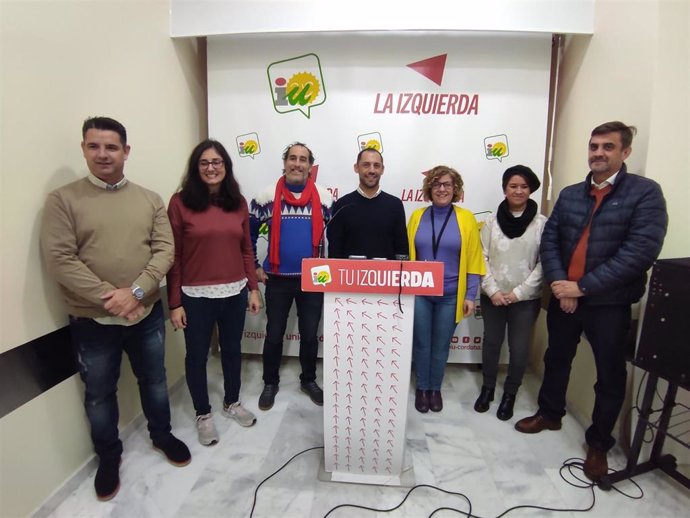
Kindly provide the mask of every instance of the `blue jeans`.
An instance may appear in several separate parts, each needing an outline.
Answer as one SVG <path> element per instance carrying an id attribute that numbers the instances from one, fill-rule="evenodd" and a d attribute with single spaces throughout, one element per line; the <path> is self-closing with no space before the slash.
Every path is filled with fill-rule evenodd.
<path id="1" fill-rule="evenodd" d="M 483 386 L 494 389 L 496 385 L 500 355 L 507 329 L 508 334 L 509 362 L 508 371 L 504 386 L 504 392 L 512 395 L 516 395 L 521 384 L 528 360 L 533 328 L 540 311 L 541 300 L 537 299 L 521 301 L 507 306 L 494 306 L 489 297 L 482 293 L 481 298 L 481 306 L 484 325 L 484 337 L 482 349 L 482 360 Z"/>
<path id="2" fill-rule="evenodd" d="M 282 357 L 283 343 L 289 312 L 294 301 L 297 307 L 300 340 L 299 357 L 302 370 L 300 378 L 302 384 L 316 381 L 316 364 L 318 352 L 318 327 L 321 316 L 323 304 L 323 293 L 301 291 L 301 277 L 284 277 L 269 274 L 265 291 L 267 320 L 266 337 L 263 349 L 263 379 L 265 384 L 279 384 L 279 369 Z"/>
<path id="3" fill-rule="evenodd" d="M 184 331 L 186 346 L 185 371 L 187 383 L 197 415 L 204 415 L 211 412 L 207 382 L 207 360 L 213 328 L 217 322 L 224 383 L 224 403 L 230 404 L 238 401 L 241 381 L 241 342 L 247 307 L 248 292 L 246 286 L 238 295 L 225 298 L 215 298 L 192 297 L 182 294 L 182 302 L 187 318 L 187 326 Z"/>
<path id="4" fill-rule="evenodd" d="M 455 320 L 457 300 L 457 293 L 441 296 L 415 296 L 415 305 L 413 339 L 413 358 L 416 375 L 416 389 L 421 390 L 440 390 L 449 353 L 450 342 L 457 325 Z"/>
<path id="5" fill-rule="evenodd" d="M 95 450 L 101 459 L 118 459 L 122 453 L 122 444 L 119 438 L 118 429 L 119 412 L 116 394 L 123 349 L 127 354 L 133 371 L 137 379 L 142 407 L 148 422 L 149 435 L 154 442 L 171 434 L 170 411 L 164 361 L 164 321 L 161 303 L 157 302 L 148 316 L 134 326 L 102 325 L 89 318 L 70 317 L 70 327 L 72 340 L 77 356 L 81 378 L 85 384 L 85 410 L 91 426 L 91 435 Z"/>

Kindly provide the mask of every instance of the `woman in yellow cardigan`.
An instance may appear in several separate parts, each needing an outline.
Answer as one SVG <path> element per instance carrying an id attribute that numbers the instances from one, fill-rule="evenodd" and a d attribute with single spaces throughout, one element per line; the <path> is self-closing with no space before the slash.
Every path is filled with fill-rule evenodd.
<path id="1" fill-rule="evenodd" d="M 438 413 L 443 407 L 441 389 L 451 338 L 459 321 L 473 312 L 480 283 L 480 276 L 486 273 L 477 223 L 471 212 L 452 204 L 463 199 L 463 182 L 459 173 L 448 166 L 436 166 L 428 173 L 423 184 L 424 199 L 431 202 L 430 206 L 420 208 L 413 212 L 408 223 L 408 235 L 411 260 L 440 261 L 444 263 L 444 291 L 442 296 L 416 296 L 415 303 L 413 342 L 413 357 L 416 379 L 415 409 L 424 413 L 430 410 Z"/>

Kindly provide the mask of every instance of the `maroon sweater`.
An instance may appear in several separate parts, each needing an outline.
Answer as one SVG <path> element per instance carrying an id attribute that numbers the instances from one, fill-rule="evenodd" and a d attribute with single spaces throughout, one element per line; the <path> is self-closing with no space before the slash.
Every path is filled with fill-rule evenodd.
<path id="1" fill-rule="evenodd" d="M 175 248 L 174 263 L 167 275 L 168 300 L 170 308 L 181 307 L 181 286 L 202 286 L 232 283 L 247 278 L 249 290 L 258 289 L 258 285 L 250 236 L 248 210 L 246 200 L 242 198 L 240 207 L 236 211 L 226 212 L 219 207 L 213 205 L 203 212 L 194 212 L 183 205 L 179 192 L 172 196 L 168 208 L 168 214 L 173 232 Z"/>

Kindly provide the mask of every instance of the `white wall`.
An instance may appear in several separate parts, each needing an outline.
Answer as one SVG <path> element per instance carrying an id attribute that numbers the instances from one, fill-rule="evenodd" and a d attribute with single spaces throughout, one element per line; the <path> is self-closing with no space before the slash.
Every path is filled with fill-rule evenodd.
<path id="1" fill-rule="evenodd" d="M 0 7 L 1 114 L 0 119 L 0 203 L 1 207 L 0 352 L 6 351 L 59 328 L 68 322 L 54 283 L 46 277 L 39 260 L 38 241 L 40 215 L 47 192 L 87 173 L 79 147 L 81 123 L 87 116 L 108 115 L 121 120 L 127 128 L 132 151 L 124 172 L 130 179 L 158 192 L 166 201 L 176 188 L 190 150 L 206 134 L 205 69 L 205 46 L 197 47 L 196 40 L 170 40 L 167 0 L 38 1 L 2 0 Z M 75 375 L 0 420 L 0 516 L 26 516 L 92 456 L 92 448 L 82 405 L 83 386 Z M 120 384 L 121 426 L 140 414 L 136 383 L 127 369 Z M 181 336 L 168 335 L 168 383 L 181 379 L 183 368 Z"/>
<path id="2" fill-rule="evenodd" d="M 690 48 L 688 34 L 690 27 L 690 12 L 687 1 L 680 0 L 598 0 L 595 9 L 595 32 L 593 36 L 568 36 L 565 50 L 558 102 L 553 170 L 554 198 L 563 187 L 582 180 L 587 172 L 587 143 L 592 127 L 610 120 L 620 120 L 638 127 L 639 132 L 633 143 L 633 152 L 627 162 L 631 171 L 640 173 L 660 183 L 667 201 L 670 223 L 661 258 L 690 256 L 690 216 L 686 206 L 690 195 L 690 137 L 688 122 L 690 118 Z M 590 347 L 583 341 L 574 362 L 568 394 L 569 407 L 575 417 L 589 424 L 594 395 L 595 370 Z M 532 356 L 533 365 L 539 370 L 544 370 L 542 360 L 546 334 L 542 318 L 537 331 L 537 345 Z M 688 451 L 676 448 L 667 440 L 668 448 L 688 463 Z M 631 379 L 631 387 L 637 388 L 638 375 Z M 629 406 L 627 402 L 621 416 L 627 415 Z M 628 436 L 626 428 L 621 436 Z"/>
<path id="3" fill-rule="evenodd" d="M 427 0 L 422 3 L 415 0 L 350 0 L 346 2 L 335 2 L 331 0 L 253 0 L 250 4 L 243 0 L 171 0 L 171 34 L 176 37 L 207 35 L 286 32 L 345 31 L 491 31 L 565 33 L 591 33 L 594 0 L 453 0 Z"/>

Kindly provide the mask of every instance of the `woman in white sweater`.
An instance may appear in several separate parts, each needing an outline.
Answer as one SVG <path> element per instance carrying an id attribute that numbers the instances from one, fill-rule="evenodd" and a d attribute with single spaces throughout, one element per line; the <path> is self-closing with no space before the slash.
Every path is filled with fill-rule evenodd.
<path id="1" fill-rule="evenodd" d="M 540 181 L 532 170 L 525 166 L 517 165 L 506 169 L 502 179 L 505 199 L 485 223 L 480 233 L 486 266 L 486 274 L 482 279 L 481 305 L 484 324 L 484 337 L 482 351 L 483 386 L 473 408 L 478 412 L 486 412 L 493 400 L 497 378 L 499 358 L 507 327 L 510 358 L 502 399 L 497 411 L 497 417 L 503 421 L 512 418 L 514 403 L 527 363 L 533 327 L 539 312 L 543 278 L 539 255 L 540 239 L 547 218 L 538 213 L 537 203 L 528 197 L 540 187 Z"/>

